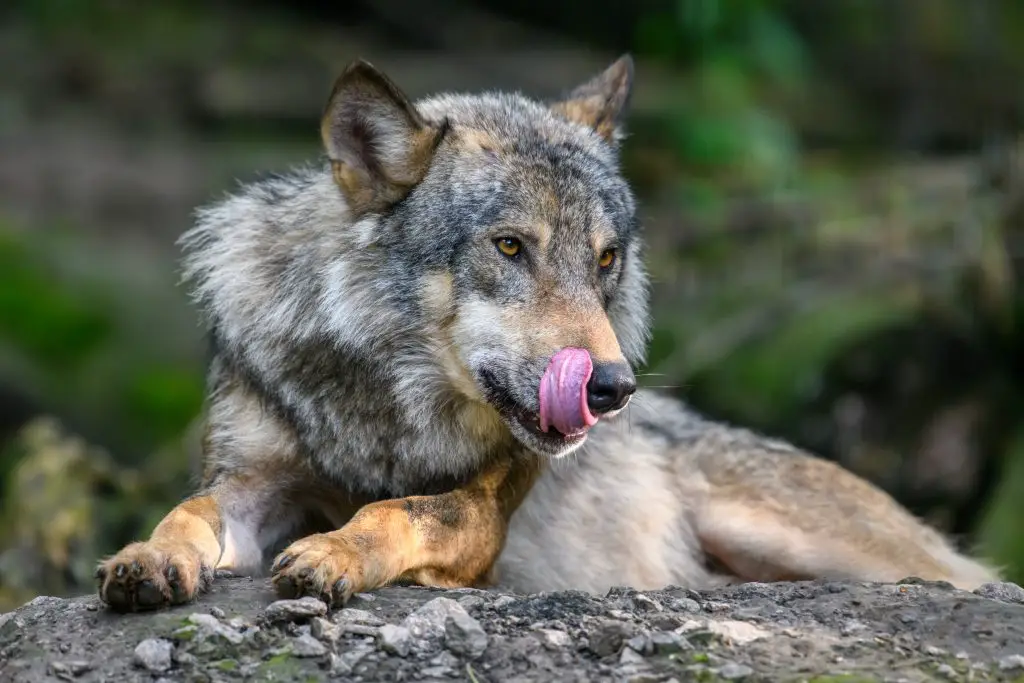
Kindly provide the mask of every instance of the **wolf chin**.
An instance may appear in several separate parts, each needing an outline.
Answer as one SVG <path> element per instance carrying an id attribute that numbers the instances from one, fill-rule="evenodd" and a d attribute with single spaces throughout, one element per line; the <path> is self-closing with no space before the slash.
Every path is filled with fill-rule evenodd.
<path id="1" fill-rule="evenodd" d="M 322 116 L 325 161 L 251 185 L 198 212 L 196 225 L 182 237 L 185 275 L 212 339 L 202 486 L 159 524 L 151 536 L 102 561 L 97 573 L 102 598 L 116 609 L 143 609 L 192 600 L 210 584 L 214 570 L 269 571 L 280 595 L 314 594 L 339 605 L 352 594 L 398 581 L 447 586 L 502 584 L 522 591 L 577 589 L 600 593 L 617 584 L 649 589 L 674 583 L 699 589 L 745 580 L 773 581 L 823 577 L 892 581 L 912 575 L 971 587 L 996 578 L 995 571 L 964 555 L 871 484 L 785 443 L 704 419 L 673 399 L 635 388 L 648 337 L 647 287 L 636 203 L 618 160 L 634 73 L 628 55 L 554 102 L 541 102 L 516 93 L 442 94 L 413 103 L 389 79 L 364 61 L 353 64 L 338 78 Z"/>

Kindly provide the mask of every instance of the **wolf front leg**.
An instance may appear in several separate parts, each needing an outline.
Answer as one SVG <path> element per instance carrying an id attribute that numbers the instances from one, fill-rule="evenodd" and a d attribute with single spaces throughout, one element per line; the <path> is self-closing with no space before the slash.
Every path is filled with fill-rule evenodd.
<path id="1" fill-rule="evenodd" d="M 256 568 L 261 561 L 264 545 L 276 541 L 296 512 L 287 506 L 279 477 L 248 474 L 222 474 L 204 487 L 203 491 L 185 500 L 168 513 L 156 527 L 148 540 L 129 544 L 113 556 L 100 562 L 96 573 L 100 598 L 118 612 L 154 609 L 192 601 L 210 586 L 216 568 Z"/>
<path id="2" fill-rule="evenodd" d="M 332 604 L 344 604 L 354 593 L 369 591 L 399 580 L 440 587 L 466 587 L 485 583 L 503 546 L 510 517 L 525 497 L 542 468 L 540 459 L 524 458 L 500 462 L 486 469 L 465 487 L 439 495 L 410 497 L 376 502 L 362 507 L 345 526 L 336 531 L 308 536 L 294 543 L 278 556 L 272 566 L 273 582 L 281 597 L 319 596 Z"/>

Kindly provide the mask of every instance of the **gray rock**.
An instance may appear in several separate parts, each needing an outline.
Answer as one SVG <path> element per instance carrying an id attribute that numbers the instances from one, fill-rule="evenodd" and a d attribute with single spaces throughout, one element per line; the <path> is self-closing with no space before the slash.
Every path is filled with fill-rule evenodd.
<path id="1" fill-rule="evenodd" d="M 455 672 L 453 668 L 445 666 L 436 666 L 432 667 L 428 667 L 421 670 L 421 676 L 428 679 L 433 678 L 446 678 Z"/>
<path id="2" fill-rule="evenodd" d="M 327 605 L 322 601 L 309 595 L 303 598 L 292 600 L 278 600 L 272 603 L 264 610 L 263 615 L 269 622 L 298 621 L 320 616 L 324 616 L 328 610 Z"/>
<path id="3" fill-rule="evenodd" d="M 310 627 L 310 631 L 311 635 L 321 641 L 336 642 L 341 636 L 343 631 L 341 627 L 322 617 L 314 617 L 311 622 Z"/>
<path id="4" fill-rule="evenodd" d="M 172 665 L 172 656 L 174 649 L 173 643 L 164 639 L 151 638 L 141 641 L 135 648 L 133 658 L 135 665 L 154 673 L 160 673 L 168 671 Z"/>
<path id="5" fill-rule="evenodd" d="M 494 609 L 502 609 L 516 602 L 516 598 L 511 596 L 505 595 L 496 599 L 492 605 Z"/>
<path id="6" fill-rule="evenodd" d="M 725 680 L 741 680 L 754 674 L 753 669 L 748 666 L 731 662 L 724 665 L 718 669 L 718 675 Z"/>
<path id="7" fill-rule="evenodd" d="M 292 653 L 298 657 L 320 657 L 326 655 L 328 651 L 324 644 L 309 634 L 304 634 L 295 639 L 292 644 Z"/>
<path id="8" fill-rule="evenodd" d="M 1011 603 L 1024 604 L 1024 588 L 1014 583 L 1008 582 L 996 582 L 994 583 L 987 583 L 982 585 L 974 591 L 975 594 L 987 598 Z"/>
<path id="9" fill-rule="evenodd" d="M 445 624 L 445 644 L 448 649 L 457 654 L 462 655 L 471 659 L 475 659 L 482 655 L 486 649 L 489 641 L 487 634 L 478 621 L 465 612 L 454 611 L 447 616 Z"/>
<path id="10" fill-rule="evenodd" d="M 630 648 L 640 654 L 649 655 L 654 653 L 654 647 L 648 635 L 646 634 L 640 634 L 629 639 L 626 643 L 627 647 Z"/>
<path id="11" fill-rule="evenodd" d="M 212 615 L 204 613 L 193 613 L 186 619 L 190 625 L 176 631 L 175 636 L 188 636 L 188 639 L 203 641 L 218 638 L 222 639 L 234 645 L 242 643 L 244 638 L 241 633 L 227 625 L 223 624 Z"/>
<path id="12" fill-rule="evenodd" d="M 681 598 L 671 597 L 664 602 L 664 606 L 669 610 L 691 614 L 697 613 L 701 611 L 701 606 L 697 601 L 689 598 Z"/>
<path id="13" fill-rule="evenodd" d="M 630 598 L 631 605 L 636 612 L 660 612 L 663 608 L 661 604 L 653 598 L 643 593 L 637 593 Z"/>
<path id="14" fill-rule="evenodd" d="M 459 603 L 449 598 L 439 597 L 429 601 L 406 617 L 402 624 L 409 630 L 414 640 L 423 642 L 431 646 L 439 646 L 445 637 L 446 626 L 448 617 L 454 614 L 469 615 Z"/>
<path id="15" fill-rule="evenodd" d="M 1001 658 L 998 663 L 998 666 L 1001 671 L 1011 671 L 1020 669 L 1024 669 L 1024 655 L 1014 654 Z"/>
<path id="16" fill-rule="evenodd" d="M 955 679 L 957 677 L 957 673 L 954 668 L 947 664 L 941 664 L 936 668 L 936 672 L 941 676 L 951 679 Z"/>
<path id="17" fill-rule="evenodd" d="M 468 612 L 481 606 L 486 603 L 482 597 L 475 595 L 466 595 L 457 599 L 457 602 L 463 606 Z"/>
<path id="18" fill-rule="evenodd" d="M 214 605 L 210 607 L 209 611 L 211 615 L 219 619 L 223 619 L 227 616 L 224 610 L 219 607 Z"/>
<path id="19" fill-rule="evenodd" d="M 569 634 L 564 631 L 555 629 L 537 629 L 536 632 L 540 641 L 546 649 L 553 651 L 570 648 L 572 644 L 572 640 Z"/>
<path id="20" fill-rule="evenodd" d="M 381 647 L 387 652 L 402 657 L 406 657 L 409 653 L 411 647 L 412 637 L 409 629 L 403 626 L 389 624 L 385 624 L 379 628 L 378 633 Z"/>
<path id="21" fill-rule="evenodd" d="M 376 627 L 383 626 L 386 622 L 373 614 L 365 610 L 353 608 L 345 608 L 334 613 L 331 618 L 333 622 L 340 625 L 351 624 L 359 624 L 367 626 Z"/>
<path id="22" fill-rule="evenodd" d="M 630 606 L 636 590 L 602 598 L 572 590 L 517 596 L 502 610 L 493 610 L 491 598 L 480 594 L 398 586 L 381 589 L 375 601 L 356 610 L 294 621 L 267 622 L 262 612 L 274 600 L 269 580 L 224 579 L 192 607 L 120 616 L 106 610 L 88 611 L 94 596 L 21 608 L 0 629 L 0 681 L 19 683 L 63 679 L 67 681 L 193 680 L 391 680 L 409 683 L 448 679 L 532 683 L 547 681 L 666 681 L 673 675 L 680 680 L 709 676 L 715 680 L 813 680 L 851 670 L 871 680 L 1014 680 L 1020 676 L 1024 622 L 1023 607 L 931 584 L 912 585 L 904 594 L 874 584 L 807 582 L 731 586 L 705 591 L 699 599 L 728 606 L 717 614 L 687 614 L 671 609 L 672 598 L 694 597 L 678 589 L 642 592 L 667 608 L 660 612 Z M 449 615 L 465 613 L 465 605 L 451 606 L 466 597 L 481 597 L 485 603 L 471 613 L 487 635 L 486 649 L 475 660 L 446 647 Z M 170 669 L 156 674 L 133 664 L 135 647 L 145 638 L 168 638 L 184 621 L 186 632 L 175 637 Z M 427 621 L 426 639 L 401 638 L 405 618 Z M 88 660 L 94 669 L 79 675 L 70 660 Z M 344 630 L 346 625 L 376 630 L 374 638 Z M 842 628 L 854 619 L 865 627 L 843 636 Z M 214 618 L 210 607 L 220 607 L 232 620 Z M 906 626 L 897 616 L 910 613 L 920 617 Z M 953 660 L 953 653 L 964 653 L 965 661 Z M 622 619 L 608 617 L 616 609 Z M 671 653 L 681 643 L 683 653 Z"/>
<path id="23" fill-rule="evenodd" d="M 92 670 L 94 666 L 90 662 L 82 660 L 74 660 L 70 661 L 55 661 L 50 663 L 50 670 L 56 676 L 65 678 L 70 677 L 78 677 Z"/>
<path id="24" fill-rule="evenodd" d="M 686 646 L 684 639 L 678 634 L 673 632 L 660 631 L 650 634 L 650 641 L 656 653 L 661 654 L 669 654 L 682 651 Z"/>
<path id="25" fill-rule="evenodd" d="M 626 639 L 632 636 L 632 628 L 619 621 L 604 619 L 594 624 L 588 631 L 589 649 L 599 657 L 605 657 L 617 654 Z"/>

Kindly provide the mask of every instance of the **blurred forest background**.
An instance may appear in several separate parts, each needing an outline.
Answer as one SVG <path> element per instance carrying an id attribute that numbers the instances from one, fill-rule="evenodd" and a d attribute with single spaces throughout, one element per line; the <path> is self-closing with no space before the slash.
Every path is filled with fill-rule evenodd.
<path id="1" fill-rule="evenodd" d="M 1007 577 L 1024 582 L 1024 135 L 1024 4 L 1017 0 L 647 0 L 596 3 L 591 0 L 352 0 L 348 2 L 208 0 L 7 0 L 0 4 L 0 548 L 0 610 L 37 595 L 91 592 L 94 561 L 148 531 L 188 489 L 195 469 L 206 350 L 196 316 L 179 284 L 177 237 L 189 225 L 193 208 L 262 173 L 286 169 L 319 153 L 318 118 L 333 78 L 349 60 L 363 56 L 385 70 L 413 97 L 444 89 L 513 88 L 550 97 L 594 74 L 627 49 L 637 57 L 637 87 L 624 161 L 643 202 L 657 322 L 647 379 L 713 415 L 793 440 L 873 480 L 929 521 L 1006 567 Z"/>

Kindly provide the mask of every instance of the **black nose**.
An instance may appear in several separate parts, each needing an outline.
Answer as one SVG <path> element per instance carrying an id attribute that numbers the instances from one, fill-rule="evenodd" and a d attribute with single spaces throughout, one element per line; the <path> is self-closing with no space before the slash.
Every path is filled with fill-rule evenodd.
<path id="1" fill-rule="evenodd" d="M 587 386 L 588 409 L 595 415 L 599 415 L 621 409 L 636 389 L 635 376 L 627 363 L 596 363 Z"/>

